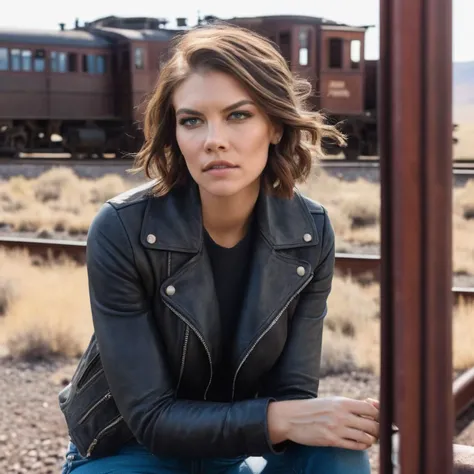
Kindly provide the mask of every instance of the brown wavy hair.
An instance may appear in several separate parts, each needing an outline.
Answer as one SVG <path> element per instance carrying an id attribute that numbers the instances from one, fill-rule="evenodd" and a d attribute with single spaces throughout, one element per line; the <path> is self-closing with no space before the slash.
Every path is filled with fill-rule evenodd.
<path id="1" fill-rule="evenodd" d="M 152 192 L 157 195 L 165 195 L 175 186 L 185 185 L 192 179 L 176 139 L 176 119 L 172 101 L 174 90 L 192 74 L 213 70 L 229 74 L 239 81 L 271 122 L 283 131 L 279 144 L 269 146 L 268 162 L 262 174 L 262 183 L 266 192 L 281 197 L 291 197 L 296 183 L 304 181 L 310 173 L 313 159 L 323 157 L 322 142 L 323 138 L 344 146 L 345 138 L 336 127 L 325 123 L 323 114 L 307 109 L 306 102 L 311 93 L 311 83 L 292 74 L 285 60 L 271 41 L 256 33 L 241 27 L 221 23 L 197 27 L 176 38 L 172 43 L 171 57 L 161 70 L 157 84 L 146 107 L 144 123 L 144 144 L 136 156 L 132 172 L 143 172 L 149 178 L 158 180 Z"/>

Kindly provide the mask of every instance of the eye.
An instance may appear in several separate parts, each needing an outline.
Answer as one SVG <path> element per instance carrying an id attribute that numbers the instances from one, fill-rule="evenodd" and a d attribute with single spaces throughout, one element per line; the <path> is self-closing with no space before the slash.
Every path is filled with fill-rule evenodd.
<path id="1" fill-rule="evenodd" d="M 230 114 L 230 117 L 233 117 L 237 119 L 237 121 L 239 121 L 243 120 L 252 116 L 253 115 L 249 112 L 243 111 L 235 111 Z"/>
<path id="2" fill-rule="evenodd" d="M 183 118 L 179 120 L 179 124 L 184 126 L 191 127 L 195 126 L 199 123 L 196 122 L 200 120 L 199 118 L 187 117 L 189 118 Z"/>

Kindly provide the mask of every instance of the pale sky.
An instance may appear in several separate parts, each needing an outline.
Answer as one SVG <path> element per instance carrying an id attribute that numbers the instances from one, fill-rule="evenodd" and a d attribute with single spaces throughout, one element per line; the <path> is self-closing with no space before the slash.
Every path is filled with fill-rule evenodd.
<path id="1" fill-rule="evenodd" d="M 324 17 L 336 21 L 353 25 L 376 25 L 367 33 L 366 57 L 371 59 L 378 58 L 378 46 L 379 0 L 291 0 L 287 1 L 277 0 L 188 0 L 166 1 L 84 0 L 68 2 L 67 0 L 20 0 L 8 2 L 8 7 L 3 8 L 0 17 L 0 27 L 36 28 L 45 29 L 58 29 L 58 23 L 65 22 L 68 28 L 73 27 L 75 18 L 79 18 L 81 23 L 108 15 L 164 17 L 170 20 L 170 27 L 175 26 L 175 17 L 188 17 L 188 25 L 195 26 L 198 10 L 202 15 L 213 15 L 223 18 L 238 16 L 249 16 L 279 14 L 295 14 Z M 474 0 L 453 0 L 453 60 L 458 61 L 474 61 Z"/>

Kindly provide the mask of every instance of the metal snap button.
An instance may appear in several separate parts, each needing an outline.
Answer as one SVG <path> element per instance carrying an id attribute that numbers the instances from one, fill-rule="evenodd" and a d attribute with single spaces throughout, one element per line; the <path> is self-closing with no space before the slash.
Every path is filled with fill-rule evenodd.
<path id="1" fill-rule="evenodd" d="M 173 296 L 175 294 L 176 290 L 174 286 L 171 285 L 166 288 L 166 294 L 169 296 Z"/>
<path id="2" fill-rule="evenodd" d="M 156 236 L 153 234 L 148 234 L 146 238 L 147 242 L 150 244 L 154 244 L 156 241 Z"/>
<path id="3" fill-rule="evenodd" d="M 304 276 L 305 274 L 305 270 L 303 266 L 299 266 L 297 269 L 297 274 L 300 276 Z"/>
<path id="4" fill-rule="evenodd" d="M 305 242 L 309 242 L 312 241 L 312 237 L 311 234 L 307 233 L 305 234 L 304 234 L 303 238 Z"/>

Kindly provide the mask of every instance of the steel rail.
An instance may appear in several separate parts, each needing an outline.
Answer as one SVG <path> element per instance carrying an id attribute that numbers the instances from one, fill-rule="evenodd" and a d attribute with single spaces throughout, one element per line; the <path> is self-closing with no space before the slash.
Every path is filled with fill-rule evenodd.
<path id="1" fill-rule="evenodd" d="M 0 236 L 0 247 L 10 249 L 27 250 L 31 255 L 44 258 L 50 257 L 55 258 L 59 258 L 63 255 L 81 264 L 85 263 L 86 253 L 86 241 L 16 237 Z M 376 255 L 351 254 L 347 253 L 336 253 L 335 266 L 336 273 L 345 276 L 350 276 L 369 281 L 379 281 L 380 271 L 380 256 Z M 453 287 L 453 292 L 456 303 L 462 300 L 467 303 L 474 302 L 474 288 L 469 288 Z"/>
<path id="2" fill-rule="evenodd" d="M 72 165 L 91 165 L 95 166 L 106 165 L 118 166 L 126 164 L 131 166 L 134 160 L 126 157 L 112 158 L 78 159 L 67 157 L 56 157 L 52 156 L 32 158 L 33 157 L 13 158 L 0 155 L 0 164 L 17 165 L 49 165 L 64 164 L 65 166 Z M 319 165 L 323 168 L 339 167 L 344 168 L 378 168 L 380 165 L 380 160 L 375 158 L 362 158 L 356 161 L 349 161 L 342 159 L 336 159 L 327 158 L 320 160 Z M 474 169 L 474 159 L 460 159 L 458 160 L 453 160 L 453 172 L 464 170 L 468 171 Z"/>

